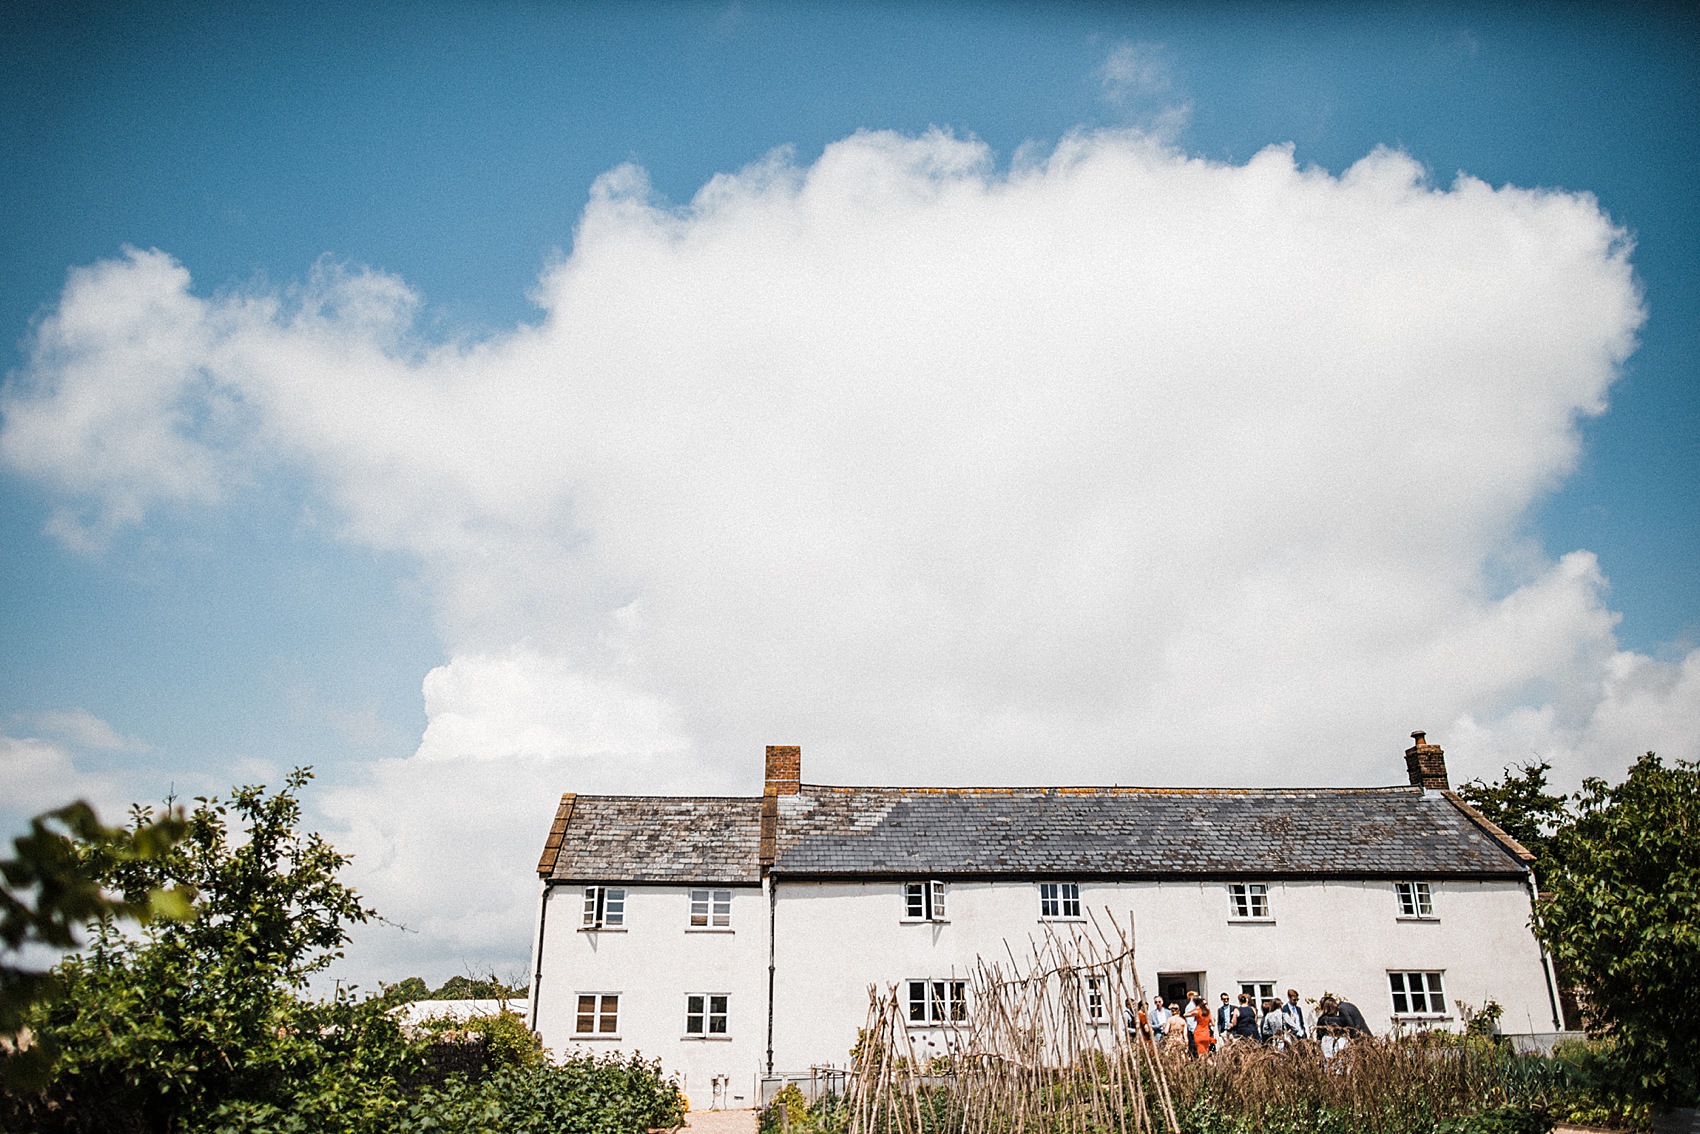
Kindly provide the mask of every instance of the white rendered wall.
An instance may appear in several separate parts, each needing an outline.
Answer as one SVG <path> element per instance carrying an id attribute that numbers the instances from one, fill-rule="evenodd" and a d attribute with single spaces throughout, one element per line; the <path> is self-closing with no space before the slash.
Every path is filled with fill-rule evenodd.
<path id="1" fill-rule="evenodd" d="M 1449 1018 L 1428 1026 L 1458 1027 L 1456 1000 L 1479 1006 L 1490 997 L 1506 1009 L 1501 1025 L 1507 1033 L 1554 1029 L 1541 955 L 1528 927 L 1529 897 L 1521 882 L 1432 881 L 1434 918 L 1402 921 L 1392 881 L 1269 882 L 1271 922 L 1231 922 L 1224 882 L 1081 883 L 1082 906 L 1102 916 L 1106 906 L 1125 927 L 1131 913 L 1137 936 L 1139 977 L 1151 994 L 1160 972 L 1203 972 L 1202 991 L 1214 1006 L 1221 991 L 1237 994 L 1240 980 L 1297 988 L 1303 1001 L 1330 991 L 1356 1004 L 1374 1031 L 1387 1033 L 1393 1026 L 1388 970 L 1443 971 Z M 776 916 L 775 1070 L 797 1072 L 822 1063 L 843 1066 L 868 1009 L 868 986 L 967 973 L 980 957 L 1026 959 L 1029 938 L 1044 935 L 1036 882 L 949 883 L 946 923 L 905 923 L 902 882 L 808 883 L 779 880 Z M 942 1034 L 923 1030 L 916 1039 L 943 1044 Z"/>
<path id="2" fill-rule="evenodd" d="M 548 889 L 535 1026 L 545 1046 L 558 1054 L 616 1051 L 660 1059 L 666 1072 L 682 1075 L 692 1109 L 709 1109 L 714 1076 L 729 1076 L 730 1090 L 724 1106 L 755 1106 L 754 1083 L 764 1064 L 766 1047 L 768 904 L 763 890 L 753 887 L 733 888 L 730 929 L 708 930 L 690 927 L 690 895 L 691 886 L 628 886 L 623 926 L 618 929 L 582 930 L 583 887 L 559 884 Z M 577 998 L 580 993 L 617 993 L 620 997 L 618 1038 L 575 1035 Z M 686 1036 L 686 996 L 692 992 L 728 995 L 728 1037 L 709 1039 Z"/>

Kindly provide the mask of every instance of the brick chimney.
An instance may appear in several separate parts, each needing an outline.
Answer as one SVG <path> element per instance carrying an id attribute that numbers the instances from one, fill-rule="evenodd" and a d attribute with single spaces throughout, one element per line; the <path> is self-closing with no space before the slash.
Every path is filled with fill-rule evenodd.
<path id="1" fill-rule="evenodd" d="M 1450 786 L 1442 747 L 1426 742 L 1426 732 L 1416 731 L 1411 734 L 1415 743 L 1405 752 L 1410 784 L 1432 790 L 1449 790 Z"/>
<path id="2" fill-rule="evenodd" d="M 768 745 L 766 749 L 764 794 L 769 796 L 795 794 L 800 792 L 800 746 Z"/>

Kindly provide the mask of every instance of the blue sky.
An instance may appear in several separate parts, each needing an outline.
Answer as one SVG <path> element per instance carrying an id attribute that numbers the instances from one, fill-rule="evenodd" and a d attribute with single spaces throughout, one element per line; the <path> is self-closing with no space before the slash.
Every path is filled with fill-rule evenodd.
<path id="1" fill-rule="evenodd" d="M 1700 27 L 1675 7 L 1564 5 L 456 5 L 11 5 L 0 19 L 0 314 L 14 399 L 56 373 L 35 331 L 58 312 L 69 271 L 155 248 L 188 271 L 198 301 L 265 295 L 296 303 L 316 267 L 372 268 L 420 297 L 395 359 L 510 342 L 515 326 L 548 324 L 549 271 L 569 261 L 596 180 L 628 162 L 646 171 L 655 198 L 683 207 L 708 182 L 789 146 L 786 169 L 805 172 L 860 130 L 920 138 L 935 128 L 985 145 L 992 182 L 1070 137 L 1129 128 L 1156 136 L 1171 154 L 1238 170 L 1267 146 L 1291 143 L 1294 164 L 1338 178 L 1379 146 L 1409 154 L 1442 194 L 1461 170 L 1490 185 L 1587 193 L 1627 236 L 1645 322 L 1618 320 L 1640 344 L 1611 374 L 1605 413 L 1572 415 L 1577 451 L 1522 473 L 1458 592 L 1492 605 L 1577 551 L 1597 557 L 1593 635 L 1561 648 L 1667 665 L 1644 747 L 1686 731 L 1695 706 L 1677 674 L 1693 649 L 1700 607 L 1700 404 L 1695 179 L 1700 148 Z M 517 682 L 546 700 L 635 671 L 628 662 L 587 662 L 611 632 L 559 606 L 630 612 L 648 592 L 629 563 L 495 601 L 458 550 L 375 519 L 322 434 L 221 448 L 217 498 L 157 494 L 139 515 L 81 540 L 52 517 L 112 512 L 110 481 L 90 488 L 49 454 L 13 459 L 0 474 L 0 729 L 11 741 L 15 800 L 67 785 L 114 798 L 186 786 L 198 792 L 312 761 L 345 802 L 326 811 L 334 827 L 382 796 L 380 766 L 404 768 L 430 722 L 469 750 L 569 724 L 490 725 L 480 708 Z M 650 660 L 625 707 L 595 710 L 620 740 L 590 749 L 644 752 L 651 782 L 748 791 L 754 766 L 727 753 L 811 736 L 808 714 L 752 713 L 683 689 L 693 666 Z M 1586 727 L 1530 724 L 1594 713 L 1569 693 L 1606 680 L 1569 665 L 1501 680 L 1493 694 L 1435 695 L 1431 735 L 1452 724 L 1468 774 L 1491 773 L 1505 758 L 1552 757 L 1569 776 L 1611 768 Z M 966 741 L 922 762 L 925 777 L 966 782 L 1019 764 L 1024 736 L 1098 737 L 1102 702 L 1131 713 L 1168 700 L 1095 693 L 1086 675 L 976 756 Z M 1143 753 L 1059 766 L 1063 779 L 1279 779 L 1281 762 L 1198 766 L 1168 752 L 1158 732 Z M 1012 677 L 991 666 L 939 688 L 926 711 L 881 739 L 887 753 L 958 714 L 982 716 Z M 1319 758 L 1314 779 L 1395 780 L 1402 717 L 1363 742 L 1374 758 Z M 1032 614 L 1037 654 L 1060 640 L 1056 612 L 1007 598 L 944 608 L 1011 625 Z M 532 753 L 552 791 L 629 783 L 575 763 L 572 742 Z M 903 760 L 858 760 L 849 722 L 819 740 L 836 778 L 887 774 Z M 451 933 L 454 943 L 404 954 L 437 967 L 514 952 L 503 940 Z M 557 570 L 580 540 L 613 545 L 616 526 L 582 521 L 537 560 L 536 573 Z M 838 690 L 846 722 L 879 714 L 882 677 Z M 786 608 L 800 637 L 830 594 L 798 593 Z M 576 508 L 609 478 L 585 472 L 560 491 Z M 894 621 L 871 649 L 944 629 Z M 706 628 L 654 631 L 681 657 Z M 1406 531 L 1411 548 L 1449 541 L 1443 524 Z M 1401 434 L 1410 419 L 1355 419 L 1349 428 Z M 1131 594 L 1148 585 L 1129 559 L 1109 556 Z M 1367 704 L 1323 744 L 1344 752 Z M 455 660 L 482 658 L 523 670 L 454 670 Z M 680 577 L 653 593 L 713 594 Z M 204 405 L 185 430 L 222 428 Z M 1284 728 L 1281 696 L 1269 695 L 1270 730 Z M 1237 705 L 1264 697 L 1222 679 Z M 785 701 L 784 677 L 765 675 L 769 697 Z M 536 546 L 509 530 L 502 555 Z M 383 413 L 365 407 L 364 428 L 385 432 Z M 596 490 L 636 498 L 649 482 Z M 965 520 L 964 539 L 995 538 Z"/>

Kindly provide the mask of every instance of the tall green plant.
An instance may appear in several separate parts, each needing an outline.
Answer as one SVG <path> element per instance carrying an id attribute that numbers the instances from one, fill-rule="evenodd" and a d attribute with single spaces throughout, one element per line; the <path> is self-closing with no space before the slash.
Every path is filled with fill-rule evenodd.
<path id="1" fill-rule="evenodd" d="M 1537 930 L 1555 957 L 1586 991 L 1589 1023 L 1613 1036 L 1643 1095 L 1661 1102 L 1689 1102 L 1700 1098 L 1700 1013 L 1700 922 L 1700 765 L 1680 760 L 1668 767 L 1651 751 L 1639 760 L 1619 786 L 1591 777 L 1576 798 L 1576 819 L 1553 835 L 1553 865 L 1542 881 L 1551 894 L 1537 905 Z"/>
<path id="2" fill-rule="evenodd" d="M 23 950 L 30 945 L 68 951 L 82 945 L 78 929 L 89 920 L 187 918 L 193 892 L 157 885 L 140 887 L 121 898 L 111 893 L 102 880 L 109 866 L 155 860 L 171 850 L 184 833 L 185 822 L 174 812 L 139 823 L 130 829 L 105 827 L 87 803 L 79 801 L 32 818 L 29 831 L 13 840 L 14 856 L 0 862 L 0 1037 L 15 1052 L 0 1065 L 0 1085 L 20 1089 L 44 1082 L 55 1054 L 54 1044 L 41 1038 L 26 1039 L 21 1032 L 29 1008 L 59 992 L 55 973 L 22 963 Z"/>
<path id="3" fill-rule="evenodd" d="M 371 916 L 354 892 L 337 879 L 346 859 L 318 835 L 301 833 L 299 791 L 311 776 L 299 768 L 276 793 L 261 787 L 239 787 L 228 800 L 200 799 L 182 823 L 181 839 L 149 856 L 118 853 L 106 842 L 83 843 L 78 852 L 98 883 L 133 907 L 162 892 L 196 896 L 192 918 L 151 921 L 134 931 L 100 910 L 89 949 L 57 966 L 57 993 L 25 1017 L 34 1033 L 58 1051 L 58 1064 L 32 1121 L 45 1125 L 71 1115 L 101 1114 L 106 1129 L 201 1129 L 217 1106 L 230 1100 L 285 1100 L 323 1063 L 323 1030 L 299 997 L 309 977 L 339 956 L 350 925 Z M 135 812 L 136 832 L 156 822 L 147 810 Z"/>

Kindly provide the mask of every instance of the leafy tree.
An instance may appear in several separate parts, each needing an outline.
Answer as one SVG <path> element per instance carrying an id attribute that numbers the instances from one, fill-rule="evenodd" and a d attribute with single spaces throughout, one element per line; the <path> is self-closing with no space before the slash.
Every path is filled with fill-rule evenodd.
<path id="1" fill-rule="evenodd" d="M 1547 775 L 1552 766 L 1545 762 L 1530 762 L 1514 768 L 1506 767 L 1501 781 L 1489 784 L 1478 778 L 1459 786 L 1459 793 L 1486 817 L 1503 829 L 1535 855 L 1538 874 L 1546 869 L 1551 859 L 1553 834 L 1568 821 L 1567 796 L 1553 794 L 1548 790 Z"/>
<path id="2" fill-rule="evenodd" d="M 305 997 L 306 980 L 341 954 L 350 925 L 374 916 L 337 877 L 347 859 L 317 835 L 301 833 L 298 794 L 310 775 L 300 769 L 274 794 L 261 787 L 239 788 L 226 800 L 204 799 L 171 829 L 138 808 L 130 832 L 107 832 L 81 811 L 41 823 L 61 823 L 42 852 L 31 843 L 6 873 L 7 917 L 17 920 L 17 941 L 44 940 L 92 917 L 92 945 L 54 968 L 50 992 L 22 1010 L 22 1023 L 59 1053 L 46 1083 L 0 1092 L 0 1130 L 115 1134 L 198 1131 L 220 1134 L 396 1134 L 424 1130 L 513 1134 L 578 1131 L 630 1134 L 679 1122 L 683 1097 L 657 1066 L 634 1056 L 549 1063 L 519 1017 L 506 1013 L 457 1026 L 477 1037 L 472 1080 L 446 1071 L 424 1038 L 402 1032 L 390 998 L 339 994 L 326 1003 Z M 193 917 L 125 927 L 117 915 L 179 903 L 195 894 Z M 29 1056 L 0 1048 L 0 1074 Z M 41 886 L 42 877 L 61 880 L 67 897 Z M 182 839 L 154 839 L 156 827 Z M 416 977 L 407 992 L 426 989 Z"/>
<path id="3" fill-rule="evenodd" d="M 525 990 L 512 988 L 502 983 L 493 976 L 483 979 L 458 975 L 450 978 L 440 987 L 429 995 L 428 999 L 439 1000 L 489 999 L 519 999 L 525 995 Z"/>
<path id="4" fill-rule="evenodd" d="M 431 990 L 422 978 L 417 976 L 410 976 L 395 984 L 385 986 L 380 997 L 386 1004 L 394 1006 L 431 998 Z"/>
<path id="5" fill-rule="evenodd" d="M 1590 1026 L 1609 1033 L 1639 1081 L 1635 1084 L 1648 1099 L 1675 1103 L 1700 1097 L 1700 1032 L 1691 1022 L 1700 1018 L 1700 933 L 1694 912 L 1700 908 L 1700 764 L 1680 760 L 1668 767 L 1650 751 L 1636 763 L 1619 786 L 1591 777 L 1576 797 L 1575 820 L 1555 831 L 1549 851 L 1553 862 L 1542 882 L 1550 894 L 1536 905 L 1536 928 L 1557 961 L 1585 988 Z"/>
<path id="6" fill-rule="evenodd" d="M 89 920 L 126 918 L 147 921 L 161 916 L 182 919 L 188 915 L 193 893 L 153 886 L 124 898 L 112 896 L 98 877 L 104 865 L 156 859 L 171 848 L 184 832 L 183 819 L 171 813 L 128 830 L 104 827 L 89 804 L 79 801 L 32 818 L 29 832 L 13 840 L 14 856 L 0 863 L 0 1007 L 0 1037 L 22 1050 L 4 1063 L 8 1086 L 36 1085 L 45 1078 L 54 1050 L 51 1043 L 23 1041 L 20 1032 L 28 1008 L 57 992 L 54 973 L 21 964 L 22 952 L 31 945 L 66 951 L 81 946 L 76 928 Z"/>
<path id="7" fill-rule="evenodd" d="M 52 1083 L 39 1102 L 38 1125 L 50 1114 L 101 1113 L 104 1127 L 167 1130 L 198 1128 L 219 1104 L 228 1100 L 280 1098 L 298 1081 L 312 1079 L 325 1051 L 321 1024 L 299 997 L 309 977 L 339 956 L 350 926 L 371 914 L 336 876 L 347 860 L 318 835 L 301 835 L 298 793 L 311 774 L 305 768 L 290 774 L 282 791 L 240 787 L 227 800 L 202 799 L 182 823 L 182 838 L 158 854 L 114 854 L 103 840 L 86 841 L 78 850 L 98 881 L 134 908 L 157 892 L 196 893 L 195 916 L 182 921 L 152 920 L 133 933 L 97 909 L 90 949 L 61 963 L 53 974 L 61 994 L 33 1009 L 25 1022 L 61 1052 Z M 139 833 L 155 822 L 149 811 L 137 809 L 134 826 Z"/>

